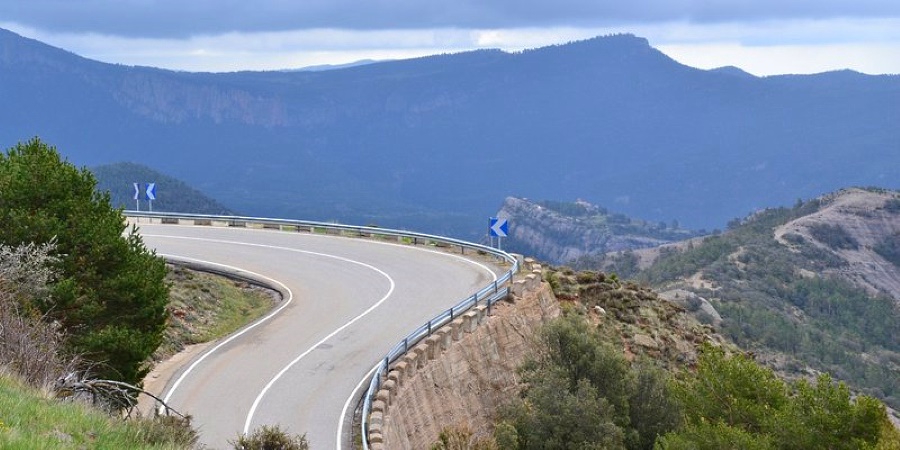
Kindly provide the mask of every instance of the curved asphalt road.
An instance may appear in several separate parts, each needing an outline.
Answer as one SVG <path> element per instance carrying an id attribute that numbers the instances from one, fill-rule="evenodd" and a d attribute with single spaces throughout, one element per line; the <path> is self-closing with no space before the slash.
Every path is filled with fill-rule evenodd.
<path id="1" fill-rule="evenodd" d="M 499 269 L 452 255 L 423 248 L 372 241 L 311 234 L 235 228 L 144 224 L 138 223 L 146 245 L 161 254 L 194 259 L 225 265 L 260 274 L 284 285 L 290 296 L 272 316 L 189 363 L 169 380 L 164 394 L 175 409 L 192 415 L 201 435 L 201 442 L 214 449 L 223 448 L 244 429 L 252 430 L 264 424 L 278 424 L 292 433 L 306 433 L 312 449 L 340 448 L 339 428 L 345 437 L 351 432 L 349 425 L 342 425 L 342 412 L 351 395 L 385 352 L 407 333 L 493 280 Z"/>

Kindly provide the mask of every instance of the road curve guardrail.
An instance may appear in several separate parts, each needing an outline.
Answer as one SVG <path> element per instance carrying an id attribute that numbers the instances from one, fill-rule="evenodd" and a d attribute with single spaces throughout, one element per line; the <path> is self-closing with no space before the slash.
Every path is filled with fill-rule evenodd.
<path id="1" fill-rule="evenodd" d="M 324 222 L 270 218 L 159 212 L 125 211 L 127 217 L 135 219 L 145 218 L 149 220 L 157 219 L 160 223 L 177 224 L 186 223 L 201 226 L 255 227 L 276 230 L 327 234 L 349 237 L 378 238 L 392 238 L 414 245 L 432 245 L 438 247 L 458 247 L 463 255 L 468 250 L 479 254 L 490 255 L 510 264 L 510 268 L 494 281 L 412 331 L 389 350 L 381 360 L 370 380 L 364 397 L 360 423 L 363 449 L 368 450 L 368 418 L 375 395 L 385 380 L 390 366 L 423 340 L 430 336 L 441 327 L 478 305 L 484 305 L 488 308 L 508 295 L 514 274 L 518 272 L 518 259 L 508 253 L 492 247 L 457 239 L 409 231 L 366 226 L 356 226 Z"/>

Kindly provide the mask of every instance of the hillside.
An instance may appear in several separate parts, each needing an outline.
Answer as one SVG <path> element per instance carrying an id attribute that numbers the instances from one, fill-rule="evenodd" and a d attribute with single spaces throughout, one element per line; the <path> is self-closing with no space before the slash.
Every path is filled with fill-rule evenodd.
<path id="1" fill-rule="evenodd" d="M 209 214 L 234 215 L 234 212 L 214 199 L 191 187 L 182 181 L 139 164 L 131 163 L 116 163 L 98 166 L 91 168 L 97 180 L 97 189 L 101 191 L 109 191 L 114 206 L 132 210 L 138 207 L 133 197 L 134 193 L 133 183 L 139 183 L 140 193 L 139 197 L 141 210 L 146 211 L 149 206 L 145 195 L 146 183 L 156 183 L 156 198 L 152 206 L 154 211 Z"/>
<path id="2" fill-rule="evenodd" d="M 631 218 L 619 213 L 614 213 L 584 201 L 570 202 L 537 201 L 508 197 L 496 216 L 509 220 L 509 237 L 504 242 L 504 248 L 514 252 L 533 256 L 542 261 L 554 264 L 573 264 L 577 267 L 589 265 L 594 258 L 601 258 L 604 253 L 659 246 L 668 243 L 694 237 L 697 233 L 679 227 L 677 223 L 669 224 L 665 222 L 653 223 Z"/>
<path id="3" fill-rule="evenodd" d="M 801 375 L 819 371 L 829 372 L 864 392 L 883 399 L 891 408 L 900 408 L 900 340 L 900 293 L 897 289 L 900 267 L 897 251 L 900 246 L 900 192 L 877 189 L 847 189 L 806 202 L 798 202 L 794 207 L 763 210 L 733 224 L 731 229 L 719 235 L 656 251 L 658 258 L 636 275 L 637 279 L 661 291 L 661 296 L 680 302 L 743 348 L 751 349 L 786 374 Z M 622 256 L 612 255 L 610 261 Z"/>
<path id="4" fill-rule="evenodd" d="M 701 70 L 681 65 L 633 35 L 617 35 L 515 53 L 484 51 L 384 62 L 320 72 L 189 73 L 99 63 L 0 29 L 0 123 L 0 145 L 7 147 L 36 135 L 65 150 L 70 160 L 84 166 L 126 160 L 154 167 L 216 196 L 246 214 L 369 223 L 479 239 L 485 220 L 507 196 L 566 199 L 579 198 L 654 222 L 676 220 L 687 228 L 722 228 L 726 221 L 763 206 L 813 197 L 847 185 L 886 185 L 898 189 L 900 167 L 900 76 L 870 76 L 847 71 L 805 76 L 754 77 L 734 70 Z"/>

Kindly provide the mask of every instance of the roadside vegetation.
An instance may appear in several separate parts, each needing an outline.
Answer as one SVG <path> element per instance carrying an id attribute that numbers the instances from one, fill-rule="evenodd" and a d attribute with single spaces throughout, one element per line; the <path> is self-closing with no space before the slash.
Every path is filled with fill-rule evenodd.
<path id="1" fill-rule="evenodd" d="M 65 346 L 87 363 L 93 376 L 138 384 L 149 369 L 146 360 L 160 344 L 167 317 L 166 308 L 168 288 L 164 281 L 166 263 L 146 248 L 134 229 L 127 229 L 123 213 L 110 205 L 109 194 L 95 191 L 96 181 L 89 171 L 78 168 L 63 160 L 55 149 L 36 138 L 12 148 L 0 156 L 0 224 L 0 243 L 12 247 L 31 244 L 52 246 L 52 258 L 48 262 L 53 275 L 44 292 L 18 298 L 17 305 L 23 315 L 42 316 L 45 321 L 56 324 L 66 336 Z"/>
<path id="2" fill-rule="evenodd" d="M 153 359 L 157 361 L 166 359 L 190 345 L 212 341 L 223 337 L 260 318 L 272 309 L 278 300 L 276 293 L 242 281 L 232 280 L 221 276 L 193 270 L 178 266 L 169 266 L 166 281 L 170 286 L 169 302 L 167 307 L 170 317 L 160 346 L 153 355 Z"/>
<path id="3" fill-rule="evenodd" d="M 8 373 L 0 373 L 0 449 L 78 449 L 82 448 L 101 449 L 177 449 L 190 448 L 197 437 L 193 431 L 170 418 L 146 419 L 127 421 L 110 415 L 106 412 L 83 403 L 63 401 L 52 397 L 45 391 L 24 383 L 19 376 Z"/>

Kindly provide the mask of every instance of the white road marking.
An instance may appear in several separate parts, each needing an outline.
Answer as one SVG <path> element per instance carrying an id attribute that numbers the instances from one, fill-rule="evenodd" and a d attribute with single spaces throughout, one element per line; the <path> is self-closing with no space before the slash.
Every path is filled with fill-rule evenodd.
<path id="1" fill-rule="evenodd" d="M 313 345 L 303 353 L 298 356 L 280 371 L 263 389 L 257 397 L 250 409 L 244 426 L 243 433 L 247 435 L 254 413 L 262 399 L 275 382 L 294 365 L 320 345 L 338 333 L 342 331 L 374 310 L 389 298 L 395 288 L 395 282 L 388 274 L 377 268 L 368 264 L 343 258 L 338 258 L 346 261 L 355 263 L 373 270 L 386 277 L 390 283 L 390 289 L 381 299 L 362 313 L 340 327 Z"/>
<path id="2" fill-rule="evenodd" d="M 342 450 L 342 440 L 344 420 L 350 405 L 355 398 L 357 392 L 364 383 L 369 380 L 380 365 L 380 360 L 364 377 L 351 392 L 349 397 L 344 404 L 341 413 L 339 417 L 336 435 L 336 450 Z M 481 263 L 462 256 L 439 251 L 414 247 L 407 247 L 412 249 L 434 253 L 452 257 L 477 266 L 490 273 L 495 283 L 498 279 L 496 273 L 485 265 Z M 373 242 L 377 244 L 398 245 L 389 243 Z"/>
<path id="3" fill-rule="evenodd" d="M 281 286 L 288 293 L 288 297 L 281 306 L 265 317 L 257 321 L 235 334 L 229 337 L 205 353 L 191 364 L 178 378 L 169 390 L 163 399 L 164 402 L 168 403 L 172 395 L 186 377 L 204 360 L 210 355 L 223 346 L 276 315 L 291 303 L 293 299 L 293 294 L 289 287 L 279 281 L 266 276 L 236 267 L 223 264 L 175 255 L 160 254 L 164 257 L 168 256 L 201 263 L 208 264 L 228 269 L 245 272 L 259 277 Z M 166 237 L 164 236 L 155 236 L 158 237 Z"/>
<path id="4" fill-rule="evenodd" d="M 375 304 L 316 343 L 288 364 L 271 379 L 255 399 L 244 424 L 243 434 L 247 434 L 255 412 L 268 390 L 293 366 L 317 347 L 371 312 L 388 299 L 395 289 L 395 282 L 387 273 L 371 265 L 351 259 L 329 254 L 279 246 L 218 239 L 151 234 L 143 234 L 141 236 L 200 241 L 268 248 L 326 257 L 360 265 L 375 271 L 387 278 L 390 283 L 390 288 L 387 294 Z M 293 293 L 286 285 L 269 277 L 233 266 L 174 255 L 160 255 L 176 257 L 249 273 L 282 286 L 288 293 L 288 298 L 284 304 L 270 314 L 235 334 L 206 352 L 189 366 L 179 377 L 164 397 L 164 401 L 168 402 L 174 392 L 191 371 L 210 355 L 223 346 L 279 313 L 293 300 Z M 385 242 L 362 241 L 368 243 L 394 246 L 448 256 L 479 267 L 490 274 L 495 282 L 498 278 L 497 274 L 484 264 L 462 256 L 441 251 Z M 358 383 L 343 406 L 338 423 L 336 449 L 342 450 L 341 437 L 343 433 L 343 422 L 350 404 L 361 385 L 372 376 L 380 362 Z M 331 238 L 336 236 L 325 236 L 307 235 L 311 237 Z"/>
<path id="5" fill-rule="evenodd" d="M 365 382 L 371 379 L 372 376 L 381 364 L 379 361 L 364 377 L 356 386 L 352 391 L 350 395 L 344 404 L 341 412 L 338 424 L 336 436 L 336 450 L 342 450 L 342 440 L 344 419 L 351 403 L 356 398 L 356 394 Z"/>

